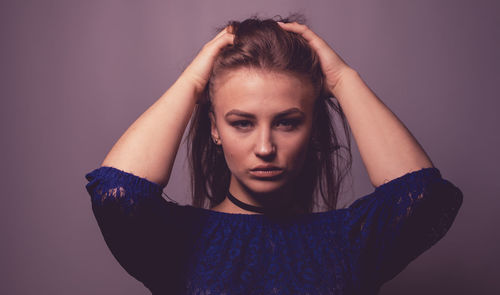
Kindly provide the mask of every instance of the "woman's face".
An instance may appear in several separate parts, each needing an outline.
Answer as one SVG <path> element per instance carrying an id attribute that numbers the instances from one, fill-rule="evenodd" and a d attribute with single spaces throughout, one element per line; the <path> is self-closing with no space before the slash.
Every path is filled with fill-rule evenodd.
<path id="1" fill-rule="evenodd" d="M 305 158 L 310 141 L 314 103 L 313 87 L 309 81 L 290 74 L 269 72 L 244 68 L 225 73 L 215 81 L 212 102 L 214 107 L 215 117 L 211 114 L 212 128 L 212 139 L 218 139 L 223 149 L 226 162 L 231 173 L 230 191 L 234 194 L 245 195 L 249 193 L 266 194 L 282 188 L 296 177 L 299 173 Z M 257 167 L 265 165 L 277 167 L 278 171 L 265 171 Z"/>

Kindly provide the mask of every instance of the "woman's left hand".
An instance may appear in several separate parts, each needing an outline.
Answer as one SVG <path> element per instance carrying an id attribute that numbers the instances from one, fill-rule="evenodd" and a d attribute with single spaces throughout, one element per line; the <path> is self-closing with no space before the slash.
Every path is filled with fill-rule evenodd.
<path id="1" fill-rule="evenodd" d="M 335 88 L 341 79 L 343 74 L 351 70 L 352 70 L 334 50 L 321 38 L 305 25 L 296 22 L 288 23 L 277 22 L 285 30 L 297 33 L 306 39 L 311 47 L 317 54 L 320 60 L 321 66 L 326 79 L 326 86 L 327 90 L 334 94 Z"/>

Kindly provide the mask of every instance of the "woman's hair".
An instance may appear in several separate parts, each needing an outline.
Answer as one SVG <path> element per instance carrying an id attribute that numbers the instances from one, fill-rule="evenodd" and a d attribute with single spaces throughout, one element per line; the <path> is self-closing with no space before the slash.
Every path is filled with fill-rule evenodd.
<path id="1" fill-rule="evenodd" d="M 341 183 L 351 168 L 352 159 L 349 128 L 341 106 L 329 96 L 323 87 L 324 78 L 318 57 L 305 39 L 299 34 L 283 30 L 276 22 L 280 21 L 285 23 L 296 21 L 305 23 L 300 15 L 293 15 L 287 18 L 261 19 L 255 16 L 241 22 L 231 21 L 227 24 L 232 27 L 232 32 L 235 36 L 233 44 L 223 48 L 215 60 L 210 79 L 205 88 L 201 100 L 196 106 L 187 138 L 192 190 L 193 206 L 204 208 L 208 198 L 210 209 L 225 200 L 229 185 L 231 172 L 227 166 L 222 149 L 219 145 L 214 144 L 211 137 L 211 124 L 209 113 L 213 111 L 212 107 L 213 83 L 223 73 L 243 68 L 248 68 L 297 75 L 312 82 L 316 99 L 313 118 L 310 146 L 301 171 L 293 183 L 295 195 L 289 197 L 294 207 L 303 213 L 313 212 L 315 207 L 320 208 L 318 201 L 320 195 L 327 210 L 336 209 Z M 347 147 L 341 146 L 336 134 L 332 113 L 336 113 L 344 128 Z M 341 154 L 342 148 L 346 150 L 346 158 Z"/>

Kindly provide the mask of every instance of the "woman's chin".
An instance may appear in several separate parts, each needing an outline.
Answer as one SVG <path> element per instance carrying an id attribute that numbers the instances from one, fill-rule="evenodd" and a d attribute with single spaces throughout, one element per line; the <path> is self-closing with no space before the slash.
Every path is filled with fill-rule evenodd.
<path id="1" fill-rule="evenodd" d="M 282 180 L 277 181 L 277 180 L 273 181 L 267 180 L 259 180 L 253 179 L 252 178 L 251 183 L 247 183 L 247 188 L 257 194 L 270 194 L 278 192 L 284 188 L 285 184 L 286 183 Z"/>

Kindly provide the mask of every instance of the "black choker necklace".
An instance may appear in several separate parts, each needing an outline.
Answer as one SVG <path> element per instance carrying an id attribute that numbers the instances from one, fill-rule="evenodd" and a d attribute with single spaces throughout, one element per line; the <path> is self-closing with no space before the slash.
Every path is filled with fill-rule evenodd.
<path id="1" fill-rule="evenodd" d="M 291 203 L 279 208 L 271 208 L 259 207 L 248 204 L 241 201 L 234 197 L 228 190 L 228 197 L 231 202 L 237 206 L 248 211 L 260 213 L 285 213 L 291 209 Z"/>
<path id="2" fill-rule="evenodd" d="M 254 212 L 261 213 L 265 213 L 266 210 L 262 207 L 252 206 L 254 205 L 247 204 L 235 198 L 228 190 L 228 197 L 231 202 L 237 206 L 243 209 Z"/>

